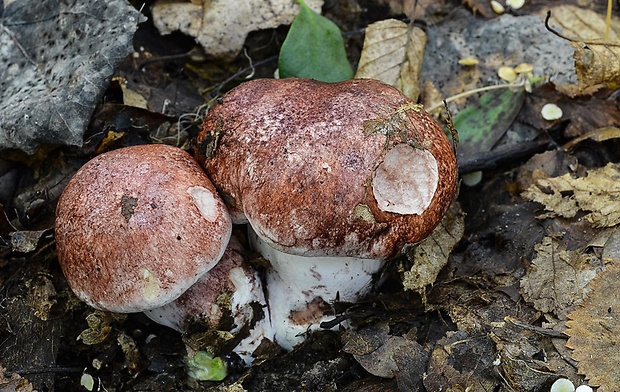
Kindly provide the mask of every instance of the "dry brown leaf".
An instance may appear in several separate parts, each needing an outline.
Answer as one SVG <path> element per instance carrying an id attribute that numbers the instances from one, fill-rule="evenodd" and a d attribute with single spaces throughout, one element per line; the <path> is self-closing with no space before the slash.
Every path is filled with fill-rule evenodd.
<path id="1" fill-rule="evenodd" d="M 591 10 L 566 5 L 553 8 L 550 26 L 560 26 L 563 35 L 575 40 L 572 44 L 575 50 L 574 57 L 576 70 L 579 82 L 579 88 L 583 89 L 600 84 L 604 84 L 612 88 L 620 87 L 620 47 L 618 43 L 620 39 L 620 20 L 616 17 L 612 18 L 609 34 L 607 42 L 603 42 L 605 35 L 605 15 L 601 15 Z"/>
<path id="2" fill-rule="evenodd" d="M 418 384 L 421 380 L 426 367 L 428 354 L 420 344 L 406 336 L 397 336 L 389 335 L 390 327 L 385 323 L 372 325 L 355 331 L 348 331 L 343 337 L 343 351 L 353 355 L 357 362 L 368 372 L 378 377 L 391 378 L 395 377 L 399 383 Z"/>
<path id="3" fill-rule="evenodd" d="M 201 44 L 207 54 L 214 57 L 226 59 L 232 59 L 241 51 L 248 33 L 257 30 L 277 27 L 283 24 L 290 24 L 298 13 L 299 5 L 295 0 L 255 0 L 239 1 L 217 0 L 204 0 L 200 3 L 181 0 L 158 0 L 152 8 L 153 22 L 161 34 L 168 34 L 177 30 L 196 38 L 197 42 Z M 306 0 L 306 4 L 315 11 L 320 13 L 323 0 Z"/>
<path id="4" fill-rule="evenodd" d="M 574 350 L 572 357 L 579 362 L 579 372 L 585 375 L 591 386 L 598 386 L 598 392 L 606 392 L 617 391 L 620 384 L 620 370 L 618 366 L 620 339 L 620 262 L 614 261 L 590 283 L 591 290 L 581 306 L 568 315 L 569 319 L 565 333 L 570 336 L 566 346 Z"/>
<path id="5" fill-rule="evenodd" d="M 544 237 L 541 242 L 535 246 L 536 256 L 531 263 L 531 268 L 521 280 L 521 289 L 524 299 L 533 303 L 535 308 L 543 312 L 556 314 L 560 319 L 564 319 L 566 315 L 575 304 L 579 303 L 586 293 L 588 284 L 596 275 L 601 263 L 597 256 L 577 251 L 570 251 L 551 237 Z"/>
<path id="6" fill-rule="evenodd" d="M 23 378 L 19 374 L 13 373 L 10 378 L 5 378 L 5 373 L 6 369 L 0 366 L 0 392 L 36 392 L 33 387 L 28 380 Z"/>
<path id="7" fill-rule="evenodd" d="M 602 127 L 604 128 L 599 128 L 582 135 L 573 139 L 569 142 L 564 145 L 563 149 L 570 151 L 574 148 L 579 144 L 585 140 L 592 140 L 600 142 L 612 139 L 616 139 L 620 138 L 620 128 L 616 127 Z"/>
<path id="8" fill-rule="evenodd" d="M 445 0 L 437 1 L 439 0 L 383 0 L 389 6 L 390 10 L 393 14 L 405 14 L 410 20 L 423 19 L 428 22 L 429 17 L 436 13 L 442 13 L 442 11 L 450 10 L 450 7 Z"/>
<path id="9" fill-rule="evenodd" d="M 403 285 L 406 290 L 412 290 L 421 294 L 425 302 L 426 300 L 426 286 L 431 285 L 434 283 L 440 271 L 448 262 L 448 257 L 453 249 L 463 236 L 464 230 L 464 215 L 458 203 L 454 203 L 442 220 L 439 226 L 432 232 L 430 236 L 416 246 L 406 250 L 407 256 L 413 261 L 413 265 L 409 271 L 405 271 L 403 275 Z"/>
<path id="10" fill-rule="evenodd" d="M 417 101 L 420 91 L 420 76 L 426 38 L 425 34 L 419 27 L 409 26 L 404 22 L 393 19 L 389 19 L 373 23 L 366 28 L 365 40 L 355 78 L 371 78 L 380 80 L 397 88 L 412 100 Z"/>
<path id="11" fill-rule="evenodd" d="M 543 218 L 559 216 L 570 218 L 574 217 L 579 210 L 591 212 L 584 217 L 593 227 L 598 228 L 616 226 L 620 221 L 620 204 L 617 200 L 620 196 L 620 165 L 609 163 L 606 167 L 594 170 L 589 170 L 587 177 L 574 178 L 569 174 L 554 178 L 538 180 L 535 185 L 530 186 L 521 196 L 545 205 L 545 209 L 549 212 L 538 217 Z"/>

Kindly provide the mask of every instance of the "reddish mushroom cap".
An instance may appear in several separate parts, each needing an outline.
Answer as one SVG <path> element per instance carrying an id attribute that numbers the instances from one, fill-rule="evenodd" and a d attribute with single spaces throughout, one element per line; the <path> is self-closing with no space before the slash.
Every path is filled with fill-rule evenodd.
<path id="1" fill-rule="evenodd" d="M 311 256 L 347 256 L 384 259 L 397 255 L 404 244 L 418 242 L 427 236 L 440 221 L 456 193 L 457 164 L 453 149 L 443 130 L 430 115 L 394 88 L 375 80 L 361 79 L 329 84 L 307 79 L 262 79 L 244 83 L 230 92 L 207 115 L 198 138 L 197 157 L 231 209 L 234 221 L 241 222 L 246 218 L 259 236 L 275 248 L 287 253 Z"/>
<path id="2" fill-rule="evenodd" d="M 232 224 L 226 208 L 208 178 L 188 153 L 180 149 L 164 145 L 144 145 L 115 150 L 98 156 L 84 165 L 70 181 L 60 198 L 56 212 L 55 233 L 60 265 L 71 287 L 78 297 L 95 308 L 117 312 L 138 312 L 164 305 L 181 295 L 220 259 L 230 238 Z"/>

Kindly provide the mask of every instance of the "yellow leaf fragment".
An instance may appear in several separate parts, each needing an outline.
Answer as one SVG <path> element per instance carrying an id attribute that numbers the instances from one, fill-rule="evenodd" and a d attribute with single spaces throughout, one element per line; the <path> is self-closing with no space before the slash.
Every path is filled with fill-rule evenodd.
<path id="1" fill-rule="evenodd" d="M 521 195 L 527 199 L 543 204 L 548 212 L 538 217 L 545 218 L 559 216 L 570 218 L 574 217 L 579 210 L 589 212 L 584 218 L 594 227 L 598 228 L 615 226 L 620 223 L 620 205 L 618 201 L 620 197 L 620 165 L 610 163 L 603 168 L 589 170 L 587 177 L 575 178 L 568 174 L 559 177 L 539 180 Z"/>
<path id="2" fill-rule="evenodd" d="M 460 240 L 464 232 L 464 215 L 459 204 L 455 203 L 450 208 L 437 228 L 425 240 L 406 251 L 408 257 L 414 261 L 413 266 L 409 271 L 405 271 L 403 275 L 403 285 L 406 290 L 412 290 L 421 294 L 424 301 L 426 300 L 425 295 L 425 287 L 434 283 L 441 269 L 447 264 L 449 255 L 454 247 Z"/>
<path id="3" fill-rule="evenodd" d="M 367 27 L 363 48 L 355 78 L 372 78 L 380 80 L 395 87 L 414 101 L 418 99 L 420 92 L 420 77 L 426 37 L 425 33 L 420 28 L 409 26 L 404 22 L 393 19 L 389 19 L 373 23 Z"/>
<path id="4" fill-rule="evenodd" d="M 620 262 L 616 261 L 606 267 L 589 285 L 591 290 L 581 306 L 568 315 L 569 320 L 566 324 L 568 328 L 565 332 L 570 337 L 566 345 L 573 350 L 572 358 L 579 362 L 578 367 L 579 373 L 584 374 L 589 381 L 590 386 L 598 386 L 597 392 L 607 392 L 616 391 L 620 381 L 620 367 L 618 367 L 618 348 L 620 344 L 620 291 L 617 284 L 620 280 Z"/>
<path id="5" fill-rule="evenodd" d="M 594 278 L 601 263 L 595 255 L 584 253 L 580 251 L 570 251 L 563 245 L 551 237 L 544 237 L 541 242 L 535 246 L 536 256 L 532 261 L 531 268 L 521 280 L 520 284 L 523 295 L 526 300 L 533 303 L 535 308 L 546 313 L 554 313 L 561 319 L 565 317 L 573 305 L 580 302 L 587 291 L 586 286 Z"/>

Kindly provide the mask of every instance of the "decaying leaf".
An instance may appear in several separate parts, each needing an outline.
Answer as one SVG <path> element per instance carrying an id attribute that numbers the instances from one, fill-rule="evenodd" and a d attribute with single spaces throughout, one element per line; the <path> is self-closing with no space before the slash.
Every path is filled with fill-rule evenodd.
<path id="1" fill-rule="evenodd" d="M 424 300 L 426 300 L 426 286 L 431 285 L 434 283 L 440 271 L 448 262 L 448 257 L 453 249 L 463 236 L 464 230 L 464 214 L 459 204 L 455 202 L 446 214 L 437 228 L 423 241 L 419 244 L 405 250 L 407 257 L 414 263 L 409 271 L 404 271 L 403 276 L 403 285 L 406 290 L 412 290 L 421 294 Z"/>
<path id="2" fill-rule="evenodd" d="M 420 93 L 420 77 L 426 39 L 426 35 L 420 28 L 408 25 L 404 22 L 392 19 L 388 19 L 373 23 L 366 28 L 364 44 L 355 78 L 372 78 L 380 80 L 397 88 L 412 100 L 417 101 Z"/>
<path id="3" fill-rule="evenodd" d="M 389 335 L 389 326 L 385 324 L 377 324 L 355 331 L 347 331 L 343 337 L 343 351 L 352 355 L 365 370 L 378 377 L 391 378 L 396 377 L 399 386 L 411 386 L 407 388 L 398 390 L 417 390 L 425 370 L 428 354 L 421 345 L 414 340 L 404 336 L 397 336 Z"/>
<path id="4" fill-rule="evenodd" d="M 44 321 L 48 321 L 49 319 L 52 307 L 57 303 L 56 296 L 57 298 L 57 293 L 51 278 L 47 275 L 42 273 L 37 275 L 35 279 L 33 279 L 27 283 L 30 287 L 28 294 L 28 302 L 33 309 L 35 316 Z"/>
<path id="5" fill-rule="evenodd" d="M 125 0 L 96 1 L 92 0 L 64 1 L 22 1 L 10 3 L 0 13 L 0 119 L 0 148 L 18 148 L 32 155 L 41 144 L 58 144 L 81 145 L 84 132 L 96 105 L 103 94 L 115 69 L 133 49 L 131 42 L 138 23 L 144 20 L 143 16 Z"/>
<path id="6" fill-rule="evenodd" d="M 116 318 L 122 318 L 124 315 L 110 313 L 97 310 L 86 317 L 88 328 L 80 333 L 76 340 L 82 340 L 84 344 L 89 345 L 97 344 L 103 342 L 109 335 L 113 329 L 112 325 Z"/>
<path id="7" fill-rule="evenodd" d="M 618 365 L 618 348 L 620 344 L 620 291 L 618 285 L 620 281 L 620 262 L 616 260 L 605 268 L 590 284 L 590 291 L 582 305 L 568 315 L 569 319 L 565 333 L 570 336 L 566 346 L 574 350 L 572 357 L 579 362 L 579 373 L 584 374 L 589 381 L 590 386 L 598 386 L 598 392 L 606 392 L 617 391 L 620 384 L 620 369 Z"/>
<path id="8" fill-rule="evenodd" d="M 605 29 L 605 16 L 584 8 L 568 5 L 553 8 L 550 26 L 560 26 L 563 35 L 576 40 L 572 45 L 574 49 L 575 68 L 577 73 L 580 89 L 600 84 L 604 84 L 612 88 L 620 87 L 620 48 L 618 44 L 620 36 L 620 19 L 612 17 L 608 41 L 604 43 Z"/>
<path id="9" fill-rule="evenodd" d="M 424 382 L 427 391 L 479 391 L 494 390 L 496 383 L 493 373 L 493 363 L 495 359 L 493 343 L 486 335 L 478 336 L 471 336 L 461 331 L 448 331 L 446 336 L 439 340 L 432 352 Z"/>
<path id="10" fill-rule="evenodd" d="M 440 1 L 436 0 L 383 0 L 389 7 L 393 14 L 397 15 L 404 14 L 411 20 L 422 19 L 427 20 L 432 17 L 433 14 L 440 14 L 443 12 L 449 12 L 451 8 L 447 1 L 443 0 Z"/>
<path id="11" fill-rule="evenodd" d="M 554 178 L 538 180 L 536 184 L 531 186 L 521 195 L 525 198 L 545 205 L 545 209 L 549 212 L 538 217 L 545 218 L 559 216 L 567 218 L 573 218 L 579 210 L 589 212 L 584 218 L 595 228 L 610 227 L 620 223 L 620 204 L 617 200 L 620 196 L 620 165 L 610 163 L 603 168 L 590 170 L 586 177 L 575 178 L 569 174 Z"/>
<path id="12" fill-rule="evenodd" d="M 19 375 L 15 373 L 12 373 L 10 378 L 6 378 L 5 373 L 6 369 L 0 366 L 0 392 L 36 392 L 33 387 L 28 380 L 23 378 Z"/>
<path id="13" fill-rule="evenodd" d="M 535 246 L 536 256 L 531 263 L 531 268 L 521 280 L 521 289 L 524 299 L 533 303 L 535 308 L 546 313 L 552 313 L 563 319 L 573 306 L 580 302 L 587 292 L 587 286 L 601 268 L 601 261 L 596 255 L 577 251 L 570 251 L 556 240 L 550 237 L 544 237 L 541 242 Z"/>
<path id="14" fill-rule="evenodd" d="M 532 391 L 543 390 L 544 385 L 548 385 L 558 377 L 556 373 L 559 369 L 553 367 L 545 356 L 542 341 L 542 336 L 526 329 L 517 329 L 513 324 L 502 321 L 494 324 L 490 337 L 495 342 L 500 362 L 498 366 L 505 381 L 516 391 Z"/>
<path id="15" fill-rule="evenodd" d="M 522 106 L 526 92 L 522 89 L 514 91 L 510 89 L 502 90 L 493 90 L 483 94 L 477 102 L 468 106 L 459 112 L 454 119 L 454 125 L 459 134 L 459 141 L 458 152 L 460 157 L 470 157 L 482 152 L 486 152 L 492 149 L 506 132 L 513 122 Z"/>
<path id="16" fill-rule="evenodd" d="M 34 251 L 37 247 L 40 239 L 42 235 L 47 231 L 45 230 L 34 230 L 32 231 L 15 231 L 10 233 L 12 250 L 15 252 L 19 252 L 26 253 Z"/>
<path id="17" fill-rule="evenodd" d="M 299 11 L 299 4 L 293 0 L 251 0 L 238 2 L 225 0 L 204 0 L 200 2 L 192 2 L 181 0 L 158 0 L 152 8 L 153 20 L 155 25 L 163 35 L 178 30 L 195 38 L 209 56 L 231 60 L 241 51 L 248 33 L 257 30 L 277 27 L 283 24 L 290 24 Z M 324 0 L 305 0 L 309 7 L 316 12 L 320 12 Z"/>

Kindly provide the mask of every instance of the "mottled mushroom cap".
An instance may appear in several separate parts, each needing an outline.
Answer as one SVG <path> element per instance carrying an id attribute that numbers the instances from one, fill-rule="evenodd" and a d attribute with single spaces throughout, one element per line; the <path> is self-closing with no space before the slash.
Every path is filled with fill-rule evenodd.
<path id="1" fill-rule="evenodd" d="M 196 156 L 228 205 L 235 222 L 248 221 L 260 237 L 277 249 L 287 253 L 309 256 L 349 256 L 384 259 L 394 256 L 408 243 L 415 243 L 425 238 L 440 221 L 456 193 L 457 164 L 453 149 L 443 130 L 429 114 L 394 88 L 376 80 L 361 79 L 329 84 L 307 79 L 262 79 L 244 83 L 230 92 L 210 110 L 202 126 Z"/>
<path id="2" fill-rule="evenodd" d="M 61 195 L 56 211 L 55 232 L 59 263 L 71 287 L 79 298 L 95 308 L 117 312 L 137 312 L 161 306 L 177 298 L 217 263 L 225 250 L 231 234 L 232 224 L 225 205 L 219 198 L 211 182 L 191 156 L 181 149 L 164 145 L 144 145 L 119 149 L 97 156 L 82 167 L 71 180 Z"/>

